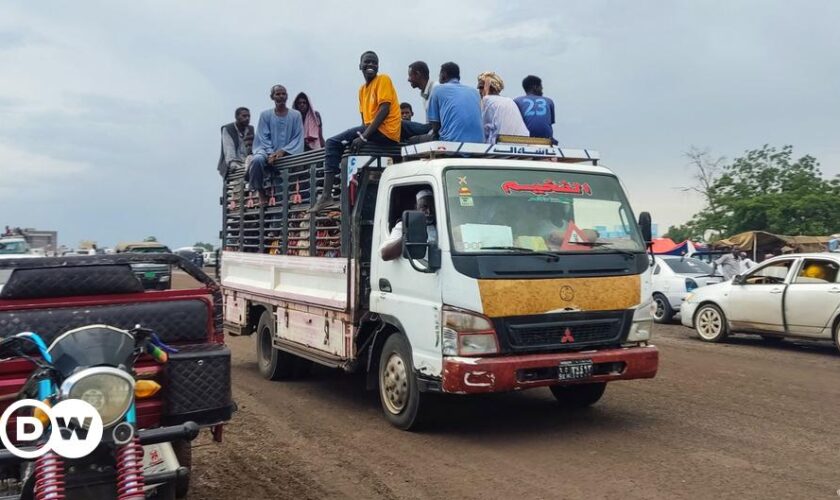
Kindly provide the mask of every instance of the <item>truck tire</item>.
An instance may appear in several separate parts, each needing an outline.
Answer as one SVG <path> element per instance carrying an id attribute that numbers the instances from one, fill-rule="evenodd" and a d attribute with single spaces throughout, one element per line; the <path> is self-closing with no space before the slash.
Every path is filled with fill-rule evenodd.
<path id="1" fill-rule="evenodd" d="M 415 427 L 420 421 L 421 395 L 413 368 L 410 346 L 405 336 L 399 333 L 395 333 L 388 337 L 383 346 L 380 356 L 378 382 L 381 405 L 386 418 L 393 426 L 403 430 L 409 430 Z"/>
<path id="2" fill-rule="evenodd" d="M 573 409 L 589 407 L 599 401 L 605 392 L 606 382 L 599 382 L 597 383 L 592 383 L 572 385 L 556 385 L 550 386 L 550 390 L 562 408 Z"/>
<path id="3" fill-rule="evenodd" d="M 653 295 L 654 306 L 653 318 L 656 323 L 667 324 L 672 322 L 674 313 L 669 301 L 664 295 L 657 293 Z"/>
<path id="4" fill-rule="evenodd" d="M 273 315 L 270 311 L 264 311 L 260 317 L 257 328 L 256 343 L 257 341 L 257 361 L 260 373 L 266 380 L 278 380 L 291 378 L 294 373 L 294 357 L 289 353 L 276 349 L 273 345 L 273 341 L 275 326 Z"/>

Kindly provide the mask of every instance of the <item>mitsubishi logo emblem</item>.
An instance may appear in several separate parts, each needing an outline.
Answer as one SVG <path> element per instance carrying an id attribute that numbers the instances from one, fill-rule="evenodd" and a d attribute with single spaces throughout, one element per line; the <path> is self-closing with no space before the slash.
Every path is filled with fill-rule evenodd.
<path id="1" fill-rule="evenodd" d="M 567 327 L 561 339 L 561 343 L 571 343 L 575 342 L 571 329 Z"/>

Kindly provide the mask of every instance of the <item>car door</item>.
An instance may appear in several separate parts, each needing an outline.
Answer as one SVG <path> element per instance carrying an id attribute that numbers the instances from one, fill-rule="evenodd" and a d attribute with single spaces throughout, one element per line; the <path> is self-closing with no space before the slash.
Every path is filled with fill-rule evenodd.
<path id="1" fill-rule="evenodd" d="M 783 313 L 783 299 L 788 277 L 796 259 L 792 258 L 785 258 L 770 261 L 744 275 L 742 279 L 733 280 L 727 300 L 726 313 L 734 330 L 761 331 L 780 333 L 785 333 Z"/>
<path id="2" fill-rule="evenodd" d="M 805 258 L 798 267 L 797 271 L 785 293 L 784 308 L 788 333 L 812 337 L 822 337 L 825 329 L 840 304 L 840 286 L 837 282 L 840 266 L 837 261 L 829 258 Z"/>

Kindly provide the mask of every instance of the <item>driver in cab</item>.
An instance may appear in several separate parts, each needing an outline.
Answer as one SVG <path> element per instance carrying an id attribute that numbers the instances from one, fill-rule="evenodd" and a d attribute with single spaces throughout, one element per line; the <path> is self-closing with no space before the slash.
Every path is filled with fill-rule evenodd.
<path id="1" fill-rule="evenodd" d="M 428 242 L 432 243 L 437 241 L 437 233 L 435 223 L 434 197 L 432 191 L 428 189 L 423 189 L 416 194 L 416 200 L 415 209 L 424 213 L 426 218 Z M 403 252 L 403 245 L 402 241 L 403 229 L 402 221 L 400 220 L 395 224 L 386 240 L 381 245 L 379 249 L 380 254 L 383 260 L 390 261 L 399 258 Z"/>

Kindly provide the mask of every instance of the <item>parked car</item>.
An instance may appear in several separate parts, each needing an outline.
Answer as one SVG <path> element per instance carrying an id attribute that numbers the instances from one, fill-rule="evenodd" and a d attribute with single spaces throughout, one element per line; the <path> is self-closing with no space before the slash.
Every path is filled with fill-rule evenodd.
<path id="1" fill-rule="evenodd" d="M 840 255 L 827 253 L 785 255 L 770 259 L 728 282 L 700 288 L 687 296 L 682 307 L 682 324 L 695 328 L 702 341 L 719 342 L 734 333 L 755 333 L 770 341 L 776 341 L 784 337 L 832 340 L 840 350 L 840 284 L 838 278 L 840 267 Z"/>
<path id="2" fill-rule="evenodd" d="M 672 321 L 674 315 L 680 311 L 682 302 L 687 294 L 700 287 L 721 282 L 724 279 L 720 276 L 713 276 L 712 266 L 700 260 L 688 257 L 668 256 L 655 256 L 652 277 L 652 291 L 654 306 L 653 318 L 658 323 L 668 323 Z"/>
<path id="3" fill-rule="evenodd" d="M 187 260 L 191 262 L 195 265 L 200 268 L 204 266 L 203 248 L 198 250 L 194 247 L 183 247 L 175 250 L 174 253 L 183 257 Z"/>
<path id="4" fill-rule="evenodd" d="M 217 264 L 217 251 L 204 251 L 203 253 L 205 265 L 211 267 L 215 267 Z"/>
<path id="5" fill-rule="evenodd" d="M 139 263 L 131 266 L 135 274 L 142 283 L 145 289 L 152 289 L 165 290 L 171 288 L 171 270 L 169 265 L 153 263 Z M 173 253 L 166 245 L 155 242 L 139 242 L 137 243 L 121 243 L 116 246 L 115 253 Z"/>

